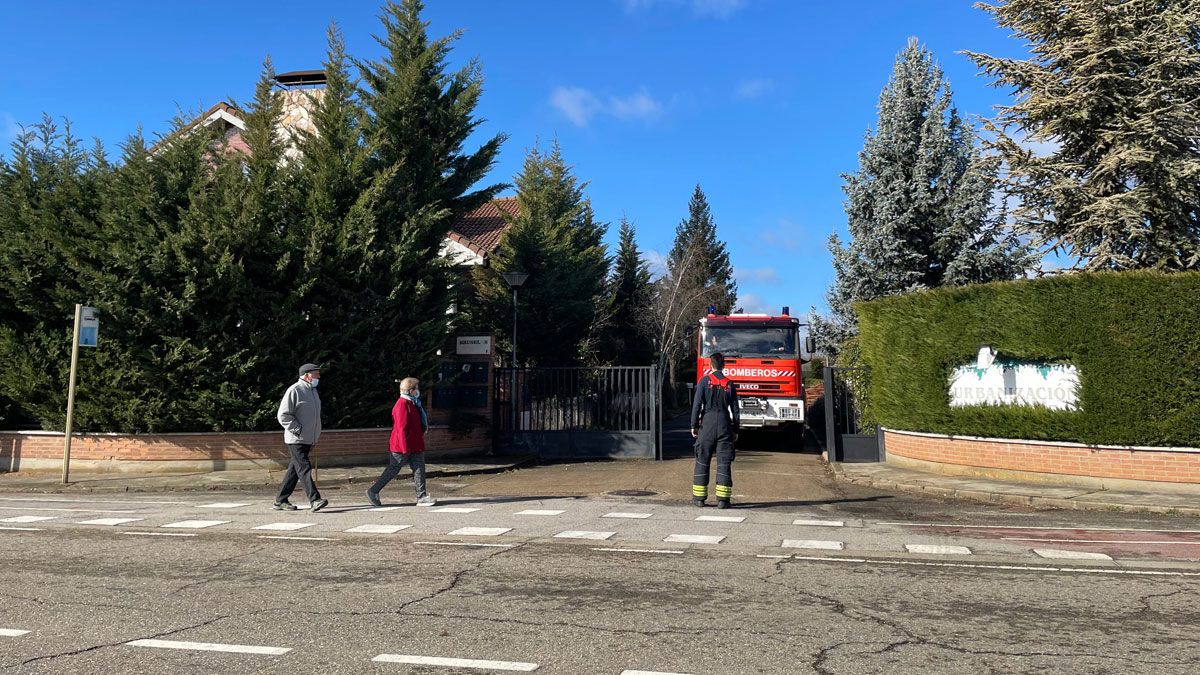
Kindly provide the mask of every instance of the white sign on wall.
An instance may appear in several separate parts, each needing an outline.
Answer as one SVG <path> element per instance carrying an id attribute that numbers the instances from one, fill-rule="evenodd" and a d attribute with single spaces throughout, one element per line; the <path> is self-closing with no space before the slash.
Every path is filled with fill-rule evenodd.
<path id="1" fill-rule="evenodd" d="M 456 353 L 462 355 L 488 355 L 492 353 L 492 336 L 458 336 L 456 344 Z"/>
<path id="2" fill-rule="evenodd" d="M 980 359 L 980 363 L 958 367 L 952 373 L 950 379 L 950 406 L 957 407 L 980 405 L 1016 405 L 1039 406 L 1054 410 L 1077 411 L 1080 380 L 1077 368 L 1070 364 L 1021 362 L 1008 359 Z"/>

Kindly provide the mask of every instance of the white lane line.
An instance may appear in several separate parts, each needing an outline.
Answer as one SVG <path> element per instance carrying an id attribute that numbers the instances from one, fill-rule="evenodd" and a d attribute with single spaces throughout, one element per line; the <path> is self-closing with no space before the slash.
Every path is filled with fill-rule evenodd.
<path id="1" fill-rule="evenodd" d="M 369 524 L 357 526 L 343 531 L 350 533 L 391 534 L 412 527 L 411 525 L 386 525 Z"/>
<path id="2" fill-rule="evenodd" d="M 629 519 L 646 519 L 652 517 L 653 513 L 612 512 L 611 512 L 601 516 L 604 518 Z"/>
<path id="3" fill-rule="evenodd" d="M 793 556 L 789 555 L 778 555 L 758 554 L 755 558 L 778 559 L 789 559 Z"/>
<path id="4" fill-rule="evenodd" d="M 844 521 L 823 520 L 803 519 L 794 519 L 792 525 L 807 526 L 832 527 L 844 527 Z"/>
<path id="5" fill-rule="evenodd" d="M 0 628 L 0 636 L 5 637 L 19 637 L 27 634 L 31 631 L 26 630 L 12 629 L 8 629 Z"/>
<path id="6" fill-rule="evenodd" d="M 270 535 L 259 535 L 255 538 L 264 539 L 286 540 L 301 541 L 336 541 L 339 539 L 326 537 L 300 536 Z"/>
<path id="7" fill-rule="evenodd" d="M 1200 541 L 1150 541 L 1128 540 L 1096 540 L 1061 538 L 1012 537 L 1003 537 L 1002 540 L 1032 542 L 1063 543 L 1092 544 L 1137 544 L 1170 545 L 1200 546 Z"/>
<path id="8" fill-rule="evenodd" d="M 1080 551 L 1075 551 L 1048 549 L 1033 549 L 1034 553 L 1041 557 L 1051 559 L 1101 560 L 1108 561 L 1112 560 L 1111 556 L 1103 553 Z"/>
<path id="9" fill-rule="evenodd" d="M 956 563 L 929 561 L 919 561 L 888 559 L 871 560 L 859 558 L 825 557 L 794 555 L 792 559 L 809 561 L 855 563 L 877 565 L 895 565 L 979 569 L 1077 573 L 1086 574 L 1110 574 L 1144 576 L 1167 576 L 1200 577 L 1200 572 L 1188 572 L 1153 570 L 1139 570 L 1104 568 L 1082 568 L 992 564 L 980 563 Z"/>
<path id="10" fill-rule="evenodd" d="M 1028 526 L 1006 525 L 970 525 L 935 523 L 888 522 L 877 522 L 876 525 L 933 527 L 960 529 L 995 529 L 1018 530 L 1071 530 L 1127 532 L 1177 533 L 1197 534 L 1200 530 L 1185 530 L 1151 529 L 1108 527 L 1081 527 L 1068 525 L 1060 526 Z"/>
<path id="11" fill-rule="evenodd" d="M 76 524 L 90 525 L 111 526 L 115 526 L 138 521 L 145 520 L 140 518 L 100 518 L 90 520 L 80 521 Z"/>
<path id="12" fill-rule="evenodd" d="M 198 535 L 191 533 L 160 532 L 125 531 L 121 533 L 122 535 L 145 536 L 181 537 L 194 537 Z"/>
<path id="13" fill-rule="evenodd" d="M 906 550 L 910 553 L 944 555 L 972 555 L 970 548 L 964 546 L 946 545 L 912 544 L 905 544 Z"/>
<path id="14" fill-rule="evenodd" d="M 44 531 L 44 528 L 22 527 L 0 526 L 0 530 L 13 531 Z"/>
<path id="15" fill-rule="evenodd" d="M 163 525 L 160 527 L 170 528 L 201 529 L 229 523 L 232 521 L 214 520 L 185 520 Z"/>
<path id="16" fill-rule="evenodd" d="M 373 512 L 388 512 L 408 508 L 408 506 L 402 505 L 398 505 L 396 506 L 376 507 L 372 507 L 369 509 Z"/>
<path id="17" fill-rule="evenodd" d="M 22 516 L 19 516 L 1 519 L 0 522 L 13 523 L 27 523 L 40 522 L 60 518 L 57 516 L 41 516 L 26 515 Z"/>
<path id="18" fill-rule="evenodd" d="M 77 503 L 96 503 L 129 504 L 164 505 L 186 505 L 190 502 L 174 501 L 150 501 L 128 500 L 84 499 L 44 498 L 26 498 L 0 497 L 0 501 L 29 502 Z"/>
<path id="19" fill-rule="evenodd" d="M 282 655 L 290 652 L 291 648 L 197 642 L 148 639 L 143 639 L 124 643 L 129 646 L 168 649 L 225 652 L 234 653 L 270 655 Z"/>
<path id="20" fill-rule="evenodd" d="M 139 513 L 138 511 L 130 510 L 83 509 L 67 508 L 20 507 L 9 506 L 0 505 L 0 509 L 5 510 L 32 511 L 39 511 L 81 513 L 99 513 L 130 514 Z"/>
<path id="21" fill-rule="evenodd" d="M 687 543 L 710 544 L 719 544 L 724 540 L 725 536 L 694 535 L 684 534 L 672 534 L 662 540 L 665 542 L 672 543 Z"/>
<path id="22" fill-rule="evenodd" d="M 683 554 L 684 550 L 672 549 L 646 549 L 624 548 L 593 548 L 592 551 L 613 552 L 628 552 L 639 553 L 662 554 Z"/>
<path id="23" fill-rule="evenodd" d="M 615 535 L 615 532 L 587 531 L 570 530 L 556 533 L 553 538 L 576 539 L 599 540 L 605 540 Z"/>
<path id="24" fill-rule="evenodd" d="M 399 663 L 408 664 L 451 667 L 473 669 L 530 672 L 539 669 L 539 664 L 534 663 L 512 662 L 489 660 L 455 658 L 397 654 L 380 654 L 372 659 L 373 662 Z"/>
<path id="25" fill-rule="evenodd" d="M 688 675 L 690 674 L 668 672 L 656 671 L 634 670 L 627 670 L 622 671 L 620 675 Z"/>
<path id="26" fill-rule="evenodd" d="M 512 528 L 492 527 L 463 527 L 448 533 L 452 536 L 497 536 L 502 535 L 512 530 Z"/>
<path id="27" fill-rule="evenodd" d="M 196 508 L 217 509 L 230 509 L 243 507 L 252 505 L 250 503 L 228 502 L 217 502 L 212 503 L 196 505 Z"/>
<path id="28" fill-rule="evenodd" d="M 432 509 L 433 512 L 450 513 L 457 513 L 462 514 L 475 512 L 480 510 L 480 508 L 468 507 L 441 507 Z"/>
<path id="29" fill-rule="evenodd" d="M 413 544 L 450 546 L 489 547 L 507 548 L 515 546 L 512 544 L 485 543 L 477 542 L 449 542 L 427 541 L 417 541 Z"/>
<path id="30" fill-rule="evenodd" d="M 782 547 L 789 548 L 816 549 L 831 550 L 844 550 L 844 542 L 838 541 L 816 540 L 797 540 L 785 539 L 782 543 Z"/>
<path id="31" fill-rule="evenodd" d="M 315 525 L 315 523 L 289 522 L 275 522 L 254 527 L 250 529 L 257 530 L 292 531 L 301 530 Z"/>
<path id="32" fill-rule="evenodd" d="M 517 512 L 515 515 L 545 516 L 558 516 L 566 512 L 563 510 L 543 510 L 531 509 Z"/>
<path id="33" fill-rule="evenodd" d="M 739 523 L 744 522 L 746 518 L 743 516 L 724 516 L 702 515 L 695 518 L 695 521 L 706 522 L 724 522 Z"/>

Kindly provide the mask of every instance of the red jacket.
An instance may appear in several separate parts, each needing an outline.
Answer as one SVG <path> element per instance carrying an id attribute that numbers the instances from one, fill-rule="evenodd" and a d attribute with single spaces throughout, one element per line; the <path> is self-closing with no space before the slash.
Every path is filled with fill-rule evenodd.
<path id="1" fill-rule="evenodd" d="M 425 450 L 425 444 L 420 412 L 414 403 L 406 398 L 400 396 L 392 410 L 393 427 L 390 437 L 389 450 L 394 453 L 408 453 L 421 452 Z"/>

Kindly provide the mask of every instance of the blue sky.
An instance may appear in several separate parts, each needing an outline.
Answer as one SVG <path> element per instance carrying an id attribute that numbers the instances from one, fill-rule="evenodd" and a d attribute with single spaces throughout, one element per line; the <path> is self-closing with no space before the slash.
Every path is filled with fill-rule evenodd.
<path id="1" fill-rule="evenodd" d="M 953 86 L 958 107 L 967 116 L 988 115 L 1009 93 L 992 88 L 960 50 L 1019 56 L 1025 50 L 968 0 L 595 0 L 572 2 L 551 0 L 431 0 L 426 15 L 434 35 L 465 29 L 454 53 L 455 64 L 478 57 L 487 83 L 478 113 L 487 120 L 480 134 L 510 134 L 492 179 L 509 182 L 531 145 L 556 139 L 582 179 L 599 217 L 613 224 L 610 241 L 623 214 L 636 223 L 639 243 L 651 260 L 668 250 L 694 184 L 700 183 L 709 197 L 721 237 L 727 241 L 746 311 L 821 308 L 833 273 L 825 241 L 831 232 L 845 233 L 841 173 L 854 171 L 865 132 L 874 123 L 877 99 L 908 36 L 916 36 L 934 52 Z M 150 134 L 164 130 L 177 110 L 198 110 L 221 100 L 249 100 L 264 56 L 271 55 L 278 71 L 320 67 L 329 20 L 338 21 L 352 55 L 376 57 L 377 1 L 335 3 L 294 0 L 286 3 L 56 2 L 8 4 L 0 13 L 6 29 L 0 58 L 0 141 L 10 141 L 19 123 L 36 122 L 43 112 L 70 119 L 78 136 L 101 138 L 113 150 L 139 124 Z"/>

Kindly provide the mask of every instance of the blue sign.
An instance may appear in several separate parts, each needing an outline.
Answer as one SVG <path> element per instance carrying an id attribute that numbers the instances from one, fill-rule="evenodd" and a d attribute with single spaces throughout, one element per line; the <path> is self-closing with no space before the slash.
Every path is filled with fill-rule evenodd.
<path id="1" fill-rule="evenodd" d="M 83 307 L 81 313 L 81 318 L 79 338 L 79 346 L 84 347 L 97 347 L 98 343 L 98 328 L 99 324 L 98 313 L 95 308 L 89 307 Z"/>

